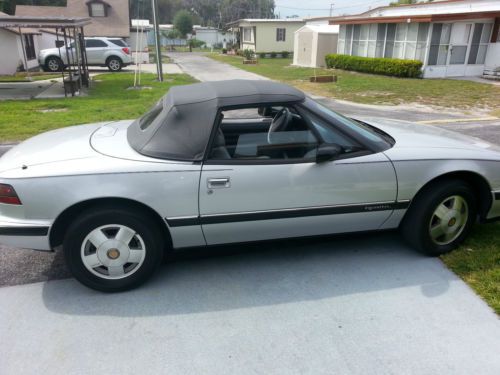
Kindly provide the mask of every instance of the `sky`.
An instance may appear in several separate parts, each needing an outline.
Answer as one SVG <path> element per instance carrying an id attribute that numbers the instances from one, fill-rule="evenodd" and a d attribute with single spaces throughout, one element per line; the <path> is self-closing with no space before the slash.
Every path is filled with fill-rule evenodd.
<path id="1" fill-rule="evenodd" d="M 298 15 L 300 17 L 307 17 L 326 16 L 330 15 L 330 7 L 333 2 L 333 15 L 354 14 L 360 13 L 379 6 L 388 5 L 392 0 L 308 0 L 275 0 L 275 13 L 280 15 L 280 18 L 284 18 L 288 16 Z"/>

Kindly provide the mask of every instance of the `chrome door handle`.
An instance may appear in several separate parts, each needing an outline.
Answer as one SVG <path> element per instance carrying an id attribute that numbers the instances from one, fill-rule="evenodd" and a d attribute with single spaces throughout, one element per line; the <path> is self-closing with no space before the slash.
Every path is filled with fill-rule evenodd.
<path id="1" fill-rule="evenodd" d="M 207 181 L 207 187 L 210 189 L 225 188 L 229 188 L 230 186 L 230 178 L 228 177 L 223 177 L 219 178 L 208 178 Z"/>

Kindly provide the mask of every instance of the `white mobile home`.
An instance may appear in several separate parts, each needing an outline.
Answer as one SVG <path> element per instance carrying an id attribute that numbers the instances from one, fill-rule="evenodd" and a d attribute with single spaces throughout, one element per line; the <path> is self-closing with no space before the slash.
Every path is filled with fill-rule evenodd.
<path id="1" fill-rule="evenodd" d="M 242 19 L 228 24 L 233 30 L 236 29 L 239 48 L 243 50 L 248 49 L 258 52 L 281 52 L 283 51 L 292 52 L 294 45 L 294 32 L 306 24 L 303 20 L 298 18 L 292 18 L 290 19 Z"/>
<path id="2" fill-rule="evenodd" d="M 423 61 L 423 77 L 430 78 L 479 75 L 500 70 L 500 0 L 448 0 L 443 2 L 422 3 L 392 7 L 380 7 L 361 14 L 330 18 L 330 24 L 340 26 L 337 53 L 357 56 L 408 59 L 415 59 Z"/>

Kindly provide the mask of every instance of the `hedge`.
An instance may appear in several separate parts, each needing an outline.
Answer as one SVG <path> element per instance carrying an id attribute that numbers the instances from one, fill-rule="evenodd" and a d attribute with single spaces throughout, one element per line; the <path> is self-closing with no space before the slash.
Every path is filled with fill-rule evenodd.
<path id="1" fill-rule="evenodd" d="M 417 60 L 409 60 L 386 58 L 374 58 L 345 55 L 335 54 L 330 54 L 325 57 L 326 65 L 329 68 L 335 68 L 362 72 L 400 77 L 416 78 L 421 76 L 422 62 Z"/>

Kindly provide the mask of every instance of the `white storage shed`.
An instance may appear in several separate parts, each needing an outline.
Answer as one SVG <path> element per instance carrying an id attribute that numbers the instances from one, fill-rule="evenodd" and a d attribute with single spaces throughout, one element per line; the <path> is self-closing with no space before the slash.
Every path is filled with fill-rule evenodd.
<path id="1" fill-rule="evenodd" d="M 337 25 L 324 25 L 306 24 L 295 32 L 294 39 L 294 54 L 293 65 L 308 67 L 325 67 L 325 55 L 332 53 L 336 53 L 339 28 Z"/>

